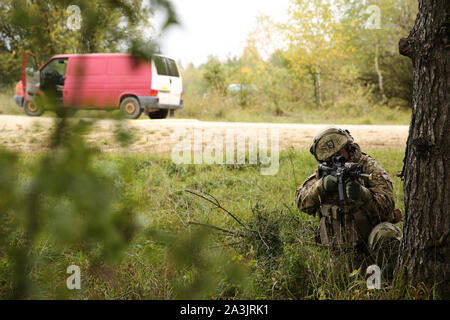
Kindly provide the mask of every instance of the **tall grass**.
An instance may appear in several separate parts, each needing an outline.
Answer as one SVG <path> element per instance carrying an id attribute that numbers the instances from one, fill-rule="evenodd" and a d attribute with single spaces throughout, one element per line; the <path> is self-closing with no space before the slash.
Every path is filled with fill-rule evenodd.
<path id="1" fill-rule="evenodd" d="M 3 114 L 10 114 L 15 115 L 24 114 L 23 109 L 17 106 L 14 101 L 15 88 L 13 86 L 10 86 L 6 87 L 0 87 L 0 115 Z"/>
<path id="2" fill-rule="evenodd" d="M 392 106 L 372 104 L 356 93 L 348 96 L 343 96 L 336 102 L 328 101 L 320 109 L 309 103 L 293 102 L 288 99 L 284 99 L 275 105 L 261 96 L 251 100 L 248 105 L 242 106 L 235 99 L 215 93 L 211 93 L 205 96 L 194 94 L 184 96 L 184 108 L 176 113 L 176 117 L 185 118 L 193 118 L 201 120 L 243 122 L 279 122 L 283 123 L 344 124 L 377 124 L 408 125 L 410 121 L 410 110 L 401 106 L 393 105 Z"/>
<path id="3" fill-rule="evenodd" d="M 341 268 L 343 262 L 332 256 L 328 250 L 314 244 L 314 229 L 317 224 L 317 218 L 298 212 L 293 201 L 295 188 L 315 169 L 316 163 L 308 152 L 281 152 L 279 173 L 273 176 L 261 176 L 258 165 L 174 165 L 167 156 L 157 155 L 98 154 L 93 159 L 92 166 L 116 177 L 114 187 L 119 207 L 129 207 L 135 213 L 137 228 L 129 247 L 120 254 L 120 263 L 110 264 L 94 253 L 88 253 L 82 245 L 61 246 L 55 234 L 43 232 L 33 250 L 36 261 L 29 271 L 34 287 L 27 298 L 117 299 L 260 299 L 386 299 L 434 297 L 427 288 L 404 288 L 401 282 L 383 282 L 383 290 L 371 291 L 366 289 L 364 271 Z M 385 168 L 394 180 L 396 205 L 403 209 L 402 182 L 395 175 L 402 167 L 403 151 L 396 150 L 370 152 Z M 10 297 L 13 280 L 11 255 L 0 251 L 0 297 Z M 21 154 L 19 164 L 22 169 L 19 178 L 20 183 L 26 185 L 34 166 L 42 156 L 38 154 Z M 82 290 L 69 291 L 66 287 L 66 268 L 73 264 L 80 266 L 82 273 Z M 200 198 L 185 192 L 186 189 L 211 194 L 243 223 L 244 227 L 223 211 Z M 251 232 L 243 237 L 192 224 L 192 222 L 211 225 L 235 232 Z M 20 243 L 22 232 L 8 240 L 10 244 Z M 10 221 L 2 225 L 13 227 Z M 54 200 L 47 205 L 59 204 Z"/>

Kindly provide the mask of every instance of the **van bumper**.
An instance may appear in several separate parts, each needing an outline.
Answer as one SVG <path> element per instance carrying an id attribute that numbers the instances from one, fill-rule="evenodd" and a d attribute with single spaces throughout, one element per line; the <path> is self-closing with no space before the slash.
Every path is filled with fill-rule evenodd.
<path id="1" fill-rule="evenodd" d="M 17 106 L 21 107 L 23 106 L 24 96 L 20 96 L 16 95 L 14 96 L 14 100 Z"/>
<path id="2" fill-rule="evenodd" d="M 183 108 L 183 100 L 180 101 L 182 102 L 178 105 L 160 104 L 159 102 L 159 98 L 151 96 L 138 96 L 138 99 L 140 103 L 142 109 L 163 109 L 174 110 Z"/>

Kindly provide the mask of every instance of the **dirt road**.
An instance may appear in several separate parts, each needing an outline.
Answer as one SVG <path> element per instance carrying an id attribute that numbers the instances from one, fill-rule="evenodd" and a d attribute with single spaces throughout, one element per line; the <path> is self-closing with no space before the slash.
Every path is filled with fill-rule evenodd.
<path id="1" fill-rule="evenodd" d="M 215 139 L 223 138 L 225 143 L 227 135 L 234 134 L 244 134 L 248 136 L 254 134 L 259 137 L 268 136 L 269 142 L 274 132 L 278 133 L 280 150 L 287 149 L 292 146 L 296 149 L 308 149 L 314 135 L 320 130 L 330 125 L 259 123 L 206 122 L 188 119 L 168 119 L 164 120 L 96 120 L 91 131 L 86 137 L 89 142 L 96 145 L 104 152 L 157 153 L 167 153 L 186 136 L 193 141 L 194 137 L 201 139 L 200 144 L 192 143 L 193 149 L 203 147 Z M 2 146 L 11 149 L 31 152 L 36 151 L 43 151 L 48 149 L 48 137 L 57 120 L 55 118 L 0 115 L 0 142 Z M 340 127 L 347 128 L 364 150 L 384 149 L 405 149 L 408 132 L 408 126 L 356 125 L 340 125 Z M 121 127 L 132 135 L 132 143 L 124 149 L 116 140 L 115 133 Z M 75 123 L 79 121 L 93 121 L 93 119 L 72 118 L 70 121 Z"/>

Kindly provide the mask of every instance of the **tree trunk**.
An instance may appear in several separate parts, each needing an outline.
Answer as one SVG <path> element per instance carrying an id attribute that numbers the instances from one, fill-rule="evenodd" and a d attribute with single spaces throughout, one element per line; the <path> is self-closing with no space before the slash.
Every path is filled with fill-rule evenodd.
<path id="1" fill-rule="evenodd" d="M 316 94 L 316 102 L 318 107 L 321 107 L 322 105 L 322 98 L 321 89 L 322 91 L 321 84 L 321 78 L 320 67 L 317 63 L 315 71 Z"/>
<path id="2" fill-rule="evenodd" d="M 450 125 L 449 121 L 450 113 L 450 0 L 419 0 L 419 12 L 414 27 L 407 39 L 401 39 L 399 45 L 400 53 L 412 59 L 414 70 L 412 118 L 409 131 L 403 171 L 404 179 L 405 219 L 403 226 L 403 237 L 399 262 L 405 269 L 409 283 L 413 285 L 422 281 L 429 286 L 436 284 L 442 297 L 448 298 L 450 293 L 450 193 Z"/>
<path id="3" fill-rule="evenodd" d="M 383 104 L 387 104 L 388 100 L 388 99 L 385 94 L 383 84 L 383 77 L 379 68 L 379 46 L 380 45 L 376 44 L 375 61 L 375 68 L 378 78 L 378 83 L 380 92 L 382 99 Z"/>

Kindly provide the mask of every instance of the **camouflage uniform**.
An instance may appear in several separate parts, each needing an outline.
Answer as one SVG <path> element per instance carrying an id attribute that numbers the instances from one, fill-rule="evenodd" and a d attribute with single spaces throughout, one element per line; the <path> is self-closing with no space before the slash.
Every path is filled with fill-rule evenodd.
<path id="1" fill-rule="evenodd" d="M 333 142 L 328 141 L 328 146 L 323 142 L 321 148 L 326 148 L 319 151 L 311 149 L 313 154 L 319 162 L 330 156 L 343 144 L 349 152 L 349 158 L 346 164 L 352 163 L 361 164 L 363 168 L 363 172 L 369 174 L 376 174 L 377 180 L 360 179 L 356 180 L 364 187 L 365 196 L 363 201 L 356 201 L 349 199 L 340 202 L 337 193 L 327 193 L 323 185 L 323 178 L 319 178 L 318 170 L 312 175 L 296 190 L 295 199 L 298 207 L 301 211 L 313 215 L 319 214 L 319 226 L 317 232 L 317 236 L 322 244 L 345 250 L 355 250 L 358 255 L 356 263 L 360 263 L 371 255 L 371 263 L 382 263 L 377 258 L 379 250 L 385 250 L 385 246 L 379 246 L 385 238 L 397 240 L 397 245 L 401 235 L 400 229 L 394 225 L 395 218 L 393 213 L 394 209 L 393 187 L 391 178 L 377 161 L 368 155 L 361 152 L 359 145 L 354 142 L 347 130 L 348 137 L 337 135 Z M 324 155 L 320 160 L 316 154 L 320 152 Z M 323 153 L 327 147 L 332 151 L 328 153 Z"/>

